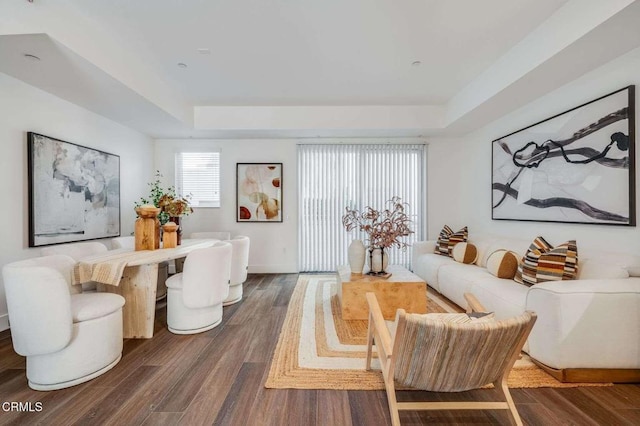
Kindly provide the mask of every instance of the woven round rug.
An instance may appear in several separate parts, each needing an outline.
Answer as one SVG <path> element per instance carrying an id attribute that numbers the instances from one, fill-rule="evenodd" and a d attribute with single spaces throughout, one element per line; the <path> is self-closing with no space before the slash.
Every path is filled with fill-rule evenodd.
<path id="1" fill-rule="evenodd" d="M 374 355 L 372 371 L 365 371 L 367 321 L 359 320 L 345 320 L 341 318 L 340 304 L 336 291 L 335 275 L 300 275 L 292 296 L 273 357 L 265 388 L 272 388 L 359 390 L 384 390 L 384 384 L 377 360 Z M 531 362 L 528 356 L 523 353 L 521 358 L 517 361 L 508 378 L 508 385 L 513 388 L 600 386 L 604 384 L 561 383 Z M 461 309 L 429 288 L 428 293 L 428 312 L 462 312 Z"/>

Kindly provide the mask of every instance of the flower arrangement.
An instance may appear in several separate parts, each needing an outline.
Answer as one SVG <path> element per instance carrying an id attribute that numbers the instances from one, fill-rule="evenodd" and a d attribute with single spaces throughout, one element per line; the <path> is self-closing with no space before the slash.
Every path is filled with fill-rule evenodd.
<path id="1" fill-rule="evenodd" d="M 385 203 L 389 206 L 385 209 L 380 211 L 368 206 L 361 212 L 357 210 L 346 207 L 346 213 L 342 218 L 342 223 L 348 232 L 356 228 L 367 233 L 370 248 L 387 248 L 395 246 L 405 251 L 408 244 L 400 239 L 407 236 L 415 232 L 410 229 L 411 219 L 406 215 L 405 208 L 408 204 L 402 202 L 400 197 L 394 196 Z"/>
<path id="2" fill-rule="evenodd" d="M 189 204 L 189 196 L 182 196 L 176 193 L 175 188 L 172 186 L 166 189 L 162 188 L 161 181 L 162 175 L 158 169 L 155 175 L 155 181 L 148 184 L 150 188 L 149 198 L 141 197 L 139 201 L 135 203 L 135 207 L 151 204 L 161 209 L 158 218 L 162 226 L 169 221 L 170 217 L 177 217 L 189 215 L 193 211 Z"/>

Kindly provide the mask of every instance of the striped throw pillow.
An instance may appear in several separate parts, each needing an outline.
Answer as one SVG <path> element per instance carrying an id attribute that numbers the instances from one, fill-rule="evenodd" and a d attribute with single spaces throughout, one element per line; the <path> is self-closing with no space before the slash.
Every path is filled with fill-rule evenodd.
<path id="1" fill-rule="evenodd" d="M 454 246 L 459 242 L 466 242 L 468 238 L 468 229 L 466 226 L 460 230 L 454 233 L 450 227 L 445 224 L 441 231 L 437 241 L 434 253 L 446 256 L 452 257 L 452 251 Z"/>
<path id="2" fill-rule="evenodd" d="M 515 281 L 530 286 L 541 282 L 567 280 L 575 279 L 578 271 L 578 254 L 576 240 L 571 240 L 559 245 L 555 248 L 541 237 L 537 237 L 530 246 L 525 255 L 519 264 L 518 269 L 514 278 Z"/>

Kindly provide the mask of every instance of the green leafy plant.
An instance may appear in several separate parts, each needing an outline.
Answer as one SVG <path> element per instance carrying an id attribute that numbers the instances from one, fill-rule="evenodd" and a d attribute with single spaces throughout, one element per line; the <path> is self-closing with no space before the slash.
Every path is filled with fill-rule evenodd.
<path id="1" fill-rule="evenodd" d="M 187 216 L 194 211 L 189 205 L 190 195 L 184 196 L 177 194 L 174 185 L 165 189 L 162 185 L 161 179 L 163 176 L 158 169 L 155 175 L 155 181 L 148 183 L 150 190 L 148 197 L 141 197 L 139 201 L 135 202 L 135 207 L 139 207 L 143 205 L 153 205 L 161 209 L 158 218 L 162 225 L 168 222 L 171 217 Z"/>

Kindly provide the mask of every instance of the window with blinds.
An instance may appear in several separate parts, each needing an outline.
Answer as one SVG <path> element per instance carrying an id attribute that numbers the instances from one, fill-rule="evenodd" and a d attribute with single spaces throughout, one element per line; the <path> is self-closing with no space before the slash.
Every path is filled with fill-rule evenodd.
<path id="1" fill-rule="evenodd" d="M 192 207 L 220 207 L 220 152 L 182 152 L 175 154 L 176 189 L 179 194 L 191 196 L 190 203 Z"/>
<path id="2" fill-rule="evenodd" d="M 353 239 L 361 239 L 367 244 L 365 234 L 354 231 L 347 233 L 342 224 L 342 217 L 347 206 L 362 211 L 367 205 L 379 210 L 386 207 L 386 201 L 395 196 L 401 197 L 403 202 L 409 203 L 408 212 L 413 221 L 412 229 L 415 233 L 403 240 L 409 243 L 423 239 L 424 216 L 426 177 L 424 168 L 425 158 L 425 144 L 399 144 L 307 145 L 298 145 L 299 195 L 299 267 L 303 272 L 335 271 L 338 264 L 347 264 L 347 249 Z M 411 251 L 411 246 L 405 251 L 392 247 L 388 252 L 390 263 L 410 267 Z"/>

